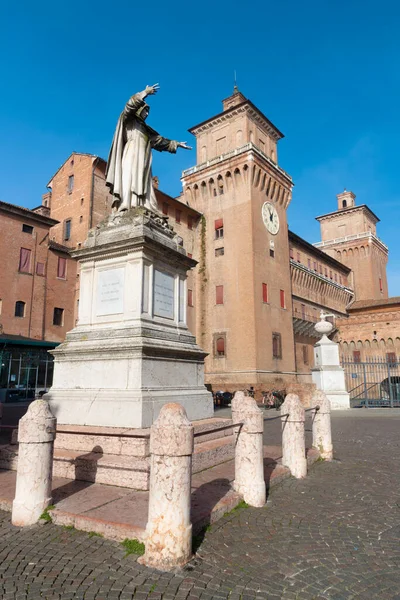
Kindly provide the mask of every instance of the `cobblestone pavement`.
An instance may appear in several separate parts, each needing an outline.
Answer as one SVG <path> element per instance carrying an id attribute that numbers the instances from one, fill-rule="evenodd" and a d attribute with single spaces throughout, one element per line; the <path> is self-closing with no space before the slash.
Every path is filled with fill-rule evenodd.
<path id="1" fill-rule="evenodd" d="M 72 599 L 121 600 L 149 598 L 153 600 L 218 599 L 242 600 L 259 599 L 311 600 L 374 599 L 400 600 L 400 411 L 360 411 L 350 414 L 334 414 L 333 423 L 336 460 L 332 463 L 316 463 L 305 480 L 287 480 L 272 490 L 267 506 L 263 509 L 244 508 L 227 515 L 207 532 L 194 560 L 179 574 L 164 574 L 139 565 L 134 555 L 126 556 L 122 546 L 99 537 L 49 524 L 22 530 L 10 526 L 10 514 L 0 513 L 0 599 Z"/>

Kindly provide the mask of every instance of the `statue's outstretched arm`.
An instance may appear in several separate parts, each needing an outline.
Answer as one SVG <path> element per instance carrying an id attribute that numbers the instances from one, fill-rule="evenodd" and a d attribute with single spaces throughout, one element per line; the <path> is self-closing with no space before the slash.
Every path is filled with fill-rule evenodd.
<path id="1" fill-rule="evenodd" d="M 159 84 L 155 84 L 147 87 L 141 92 L 135 94 L 130 98 L 125 106 L 124 111 L 124 116 L 127 116 L 135 112 L 145 104 L 144 100 L 147 96 L 151 95 L 156 94 L 159 89 Z"/>

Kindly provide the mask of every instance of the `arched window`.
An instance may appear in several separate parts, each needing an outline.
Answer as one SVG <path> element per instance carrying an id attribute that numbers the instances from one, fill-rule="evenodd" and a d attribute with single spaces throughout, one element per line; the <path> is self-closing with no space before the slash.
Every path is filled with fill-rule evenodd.
<path id="1" fill-rule="evenodd" d="M 17 301 L 15 305 L 15 317 L 21 317 L 21 318 L 25 316 L 25 302 L 21 301 Z"/>
<path id="2" fill-rule="evenodd" d="M 347 202 L 348 201 L 344 200 L 342 202 L 342 207 L 345 208 L 347 207 Z"/>

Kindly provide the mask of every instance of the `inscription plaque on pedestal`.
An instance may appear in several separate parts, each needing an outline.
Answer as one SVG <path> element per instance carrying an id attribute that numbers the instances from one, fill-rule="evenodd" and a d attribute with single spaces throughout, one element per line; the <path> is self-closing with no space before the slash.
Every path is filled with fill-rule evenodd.
<path id="1" fill-rule="evenodd" d="M 110 315 L 123 313 L 124 308 L 123 301 L 124 279 L 124 269 L 122 268 L 113 269 L 101 271 L 99 271 L 97 283 L 96 306 L 96 316 Z"/>
<path id="2" fill-rule="evenodd" d="M 154 315 L 170 319 L 174 319 L 174 286 L 175 284 L 174 277 L 168 274 L 155 269 L 154 272 L 154 297 L 153 301 L 154 311 Z"/>

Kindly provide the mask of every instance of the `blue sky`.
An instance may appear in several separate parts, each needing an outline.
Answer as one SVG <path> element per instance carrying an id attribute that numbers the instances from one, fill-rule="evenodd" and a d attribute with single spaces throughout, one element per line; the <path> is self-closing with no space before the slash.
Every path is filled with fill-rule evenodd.
<path id="1" fill-rule="evenodd" d="M 280 142 L 279 163 L 294 178 L 295 186 L 289 214 L 290 228 L 312 242 L 319 240 L 319 227 L 313 217 L 336 208 L 336 194 L 346 188 L 356 192 L 358 204 L 366 203 L 381 219 L 377 233 L 389 247 L 389 294 L 400 295 L 400 248 L 397 243 L 400 206 L 398 187 L 400 123 L 398 115 L 400 86 L 400 5 L 394 0 L 382 0 L 378 4 L 369 0 L 293 0 L 238 2 L 135 2 L 31 2 L 8 3 L 1 8 L 2 33 L 0 37 L 1 90 L 0 97 L 0 146 L 1 200 L 29 207 L 39 205 L 47 182 L 72 150 L 97 154 L 106 158 L 118 115 L 129 95 L 159 81 L 162 90 L 150 100 L 152 107 L 149 123 L 167 137 L 195 142 L 186 129 L 221 111 L 221 100 L 231 94 L 235 68 L 240 90 L 253 101 L 287 137 Z M 180 171 L 195 164 L 195 153 L 182 151 L 176 156 L 156 153 L 153 172 L 159 176 L 162 190 L 174 196 L 180 192 Z"/>

